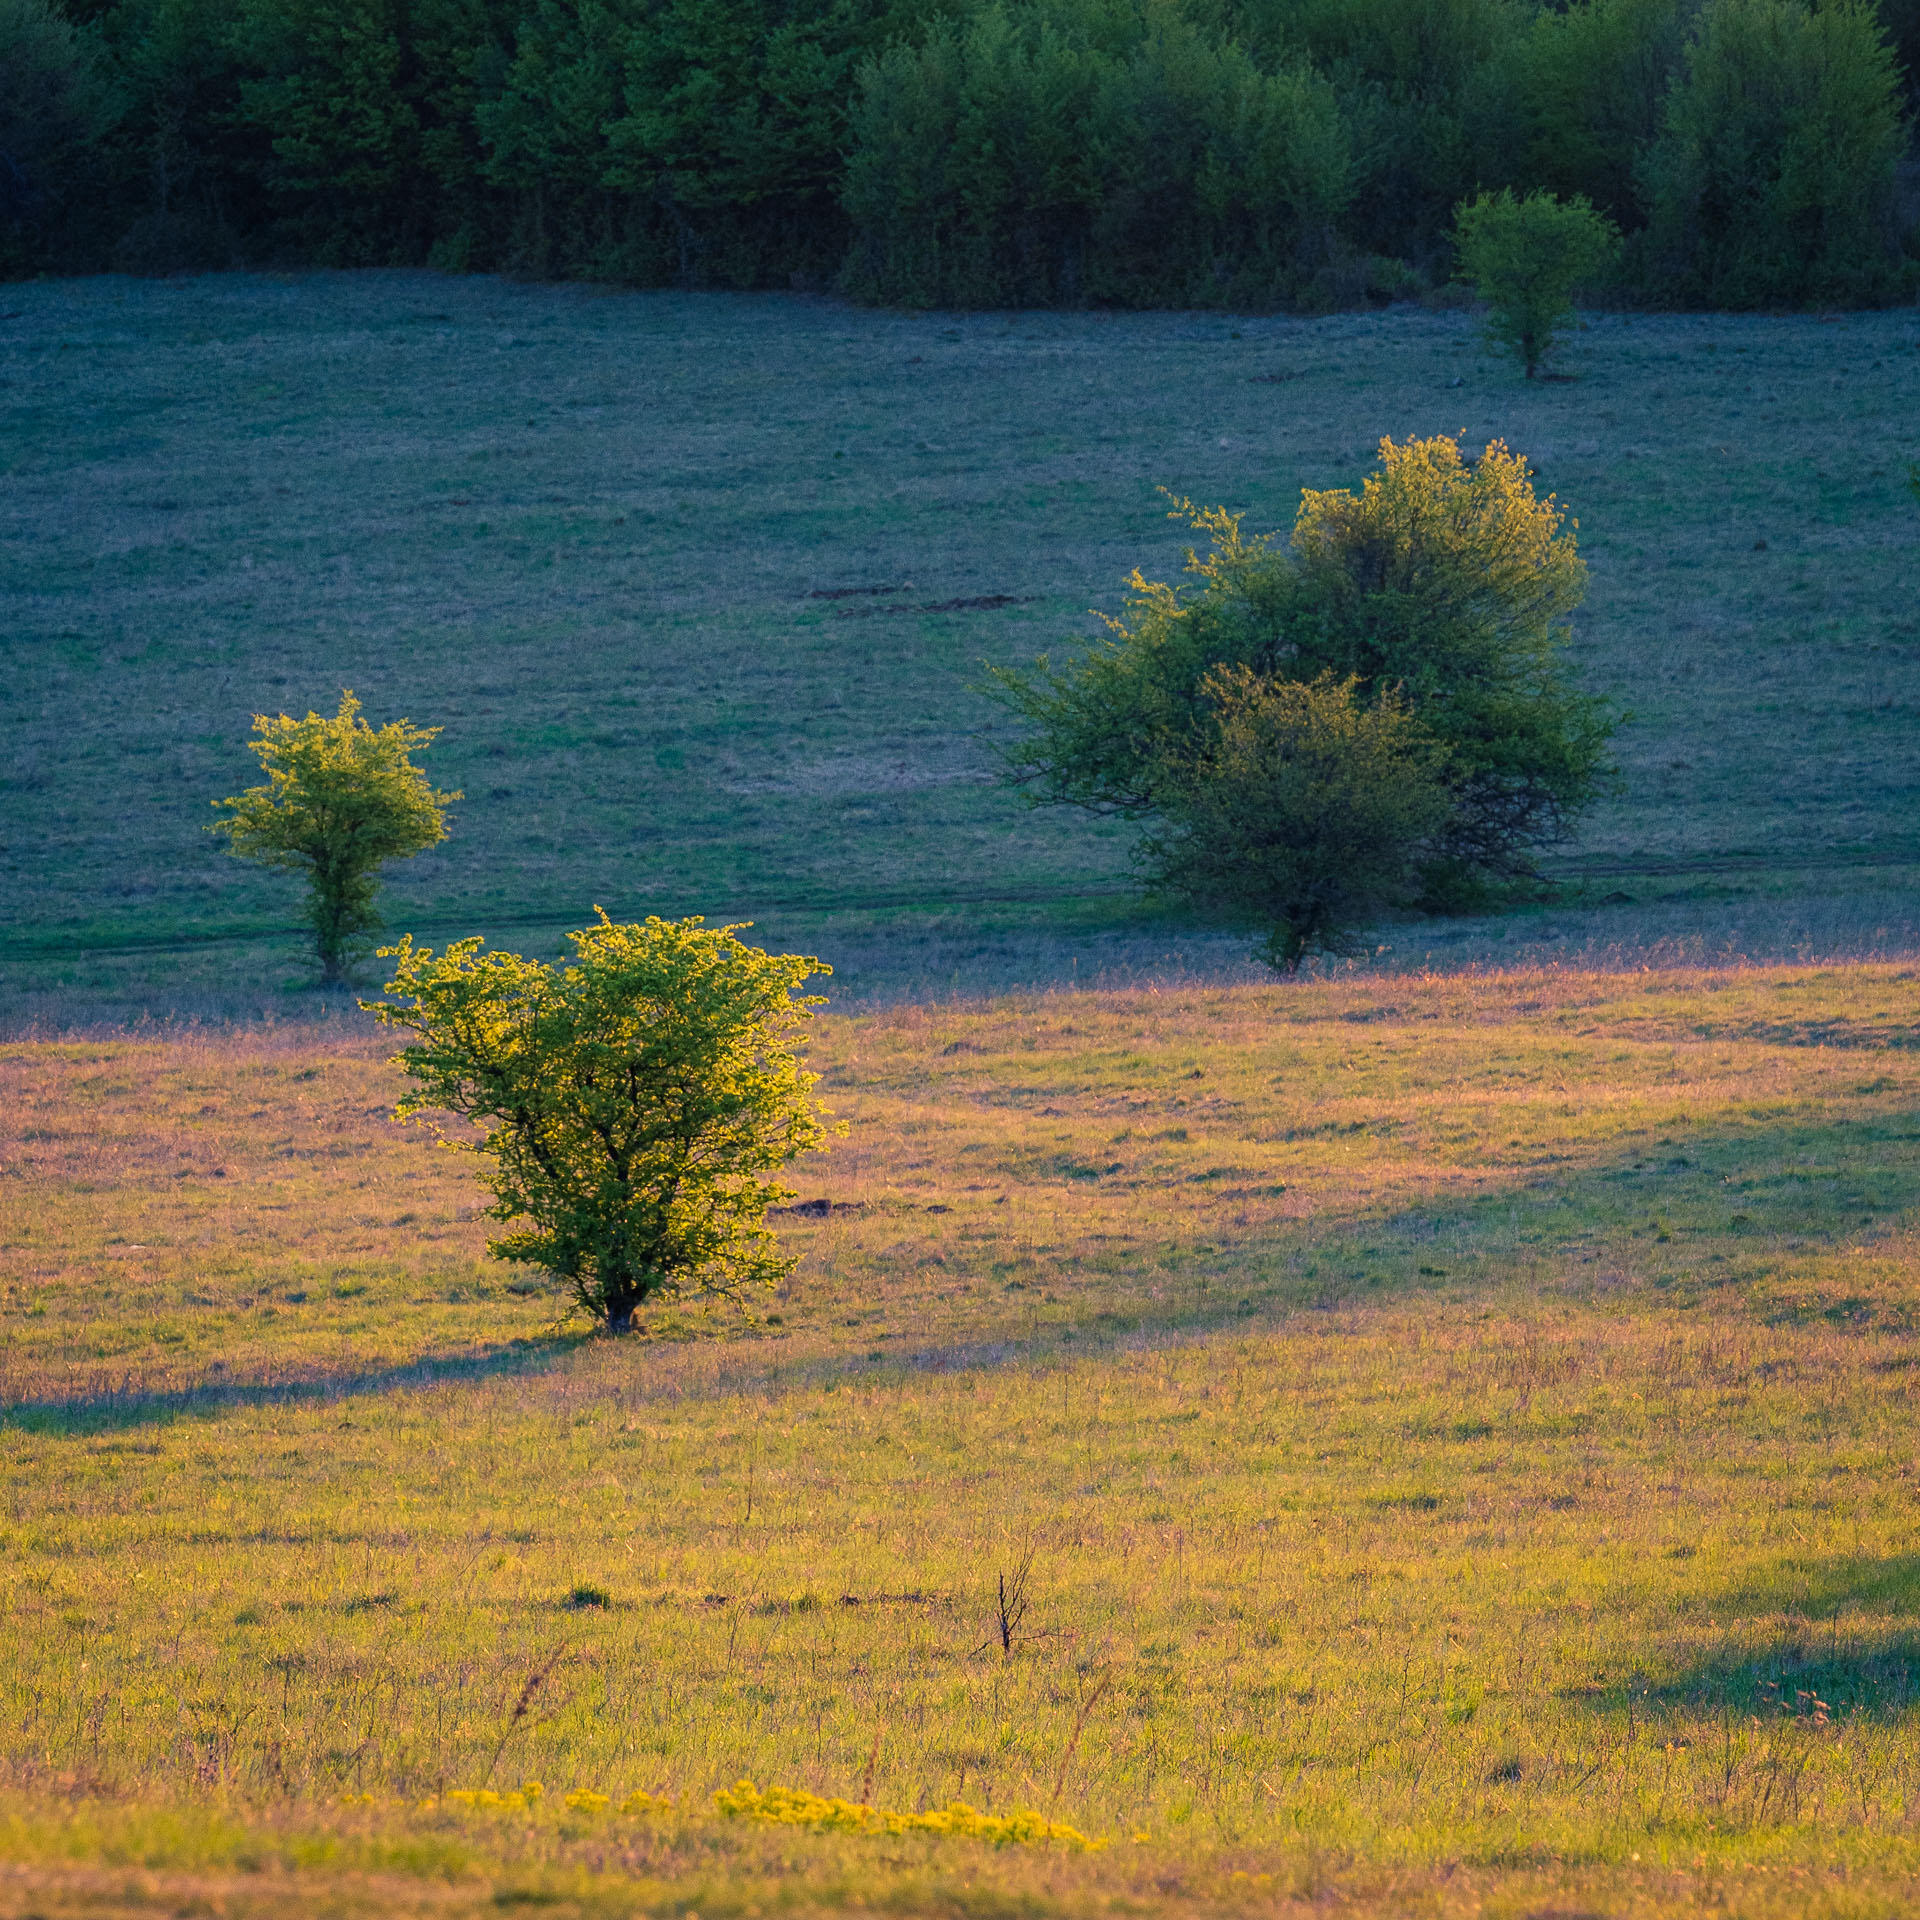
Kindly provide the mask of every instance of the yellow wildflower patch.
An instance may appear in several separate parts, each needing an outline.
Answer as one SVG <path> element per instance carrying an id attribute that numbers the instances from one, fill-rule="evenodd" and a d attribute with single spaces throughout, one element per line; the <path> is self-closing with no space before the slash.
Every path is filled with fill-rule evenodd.
<path id="1" fill-rule="evenodd" d="M 958 1800 L 945 1808 L 914 1814 L 819 1796 L 803 1790 L 776 1786 L 762 1791 L 747 1779 L 715 1795 L 715 1807 L 725 1815 L 817 1830 L 889 1835 L 924 1832 L 984 1839 L 996 1845 L 1060 1843 L 1074 1850 L 1093 1851 L 1106 1845 L 1104 1838 L 1090 1838 L 1069 1825 L 1055 1823 L 1031 1809 L 1017 1809 L 1003 1815 L 988 1814 Z"/>
<path id="2" fill-rule="evenodd" d="M 422 1812 L 444 1807 L 483 1812 L 523 1813 L 533 1810 L 546 1794 L 542 1783 L 530 1780 L 517 1790 L 502 1792 L 486 1789 L 453 1789 L 420 1802 Z M 561 1805 L 570 1812 L 593 1814 L 611 1811 L 623 1815 L 670 1811 L 673 1805 L 672 1797 L 639 1790 L 629 1793 L 616 1804 L 611 1795 L 593 1789 L 575 1788 L 562 1795 Z"/>
<path id="3" fill-rule="evenodd" d="M 537 1779 L 524 1782 L 520 1789 L 502 1793 L 484 1788 L 471 1790 L 454 1788 L 442 1794 L 437 1801 L 422 1803 L 427 1806 L 438 1805 L 478 1811 L 523 1812 L 531 1810 L 545 1794 L 544 1786 Z"/>

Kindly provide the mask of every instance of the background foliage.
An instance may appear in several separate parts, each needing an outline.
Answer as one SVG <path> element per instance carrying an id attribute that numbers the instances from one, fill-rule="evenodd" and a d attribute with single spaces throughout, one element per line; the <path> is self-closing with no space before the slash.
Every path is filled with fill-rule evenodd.
<path id="1" fill-rule="evenodd" d="M 1907 133 L 1898 109 L 1895 62 L 1871 6 L 1844 0 L 1810 11 L 1793 0 L 1718 0 L 1706 10 L 1664 107 L 1662 131 L 1643 162 L 1651 215 L 1647 238 L 1650 272 L 1682 297 L 1704 304 L 1742 307 L 1785 301 L 1843 301 L 1876 287 L 1889 204 L 1873 183 L 1891 180 Z"/>
<path id="2" fill-rule="evenodd" d="M 1350 306 L 1445 276 L 1452 209 L 1482 190 L 1579 194 L 1642 241 L 1629 261 L 1641 297 L 1734 305 L 1890 298 L 1913 284 L 1916 222 L 1902 87 L 1912 87 L 1920 30 L 1916 0 L 1578 0 L 1565 8 L 1521 0 L 605 0 L 64 0 L 4 0 L 0 24 L 0 264 L 9 270 L 193 271 L 240 261 L 435 265 L 660 285 L 823 286 L 897 303 Z"/>

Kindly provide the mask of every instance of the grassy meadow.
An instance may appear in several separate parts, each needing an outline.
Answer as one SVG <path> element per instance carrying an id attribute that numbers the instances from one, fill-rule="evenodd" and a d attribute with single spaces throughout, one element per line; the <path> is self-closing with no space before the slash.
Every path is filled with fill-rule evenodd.
<path id="1" fill-rule="evenodd" d="M 1595 314 L 1570 345 L 1566 380 L 1530 383 L 1484 349 L 1473 314 L 1408 307 L 1318 320 L 1183 314 L 897 315 L 795 297 L 678 296 L 392 273 L 16 283 L 0 316 L 0 584 L 7 610 L 0 801 L 0 1021 L 53 1031 L 145 1015 L 306 1016 L 294 888 L 231 861 L 202 829 L 212 800 L 251 780 L 250 714 L 333 706 L 351 684 L 376 723 L 402 714 L 446 729 L 427 764 L 465 795 L 449 844 L 395 874 L 391 918 L 435 940 L 472 931 L 544 952 L 592 909 L 754 918 L 768 939 L 827 955 L 853 1000 L 1234 972 L 1246 943 L 1148 911 L 1128 890 L 1124 833 L 1022 805 L 993 779 L 1006 720 L 979 690 L 984 666 L 1072 648 L 1119 606 L 1128 569 L 1177 574 L 1184 547 L 1156 487 L 1246 510 L 1254 527 L 1290 525 L 1300 487 L 1356 484 L 1382 434 L 1507 438 L 1578 517 L 1593 584 L 1576 640 L 1586 683 L 1627 707 L 1622 790 L 1553 861 L 1567 889 L 1547 910 L 1509 922 L 1419 922 L 1381 930 L 1388 965 L 1560 957 L 1893 954 L 1916 939 L 1914 503 L 1903 482 L 1920 416 L 1920 311 L 1797 317 Z"/>
<path id="2" fill-rule="evenodd" d="M 1920 1863 L 1920 1456 L 1920 1120 L 1914 560 L 1920 316 L 1590 316 L 1556 381 L 1524 384 L 1455 309 L 1335 316 L 882 314 L 799 297 L 678 297 L 394 273 L 14 284 L 0 316 L 0 720 L 0 1300 L 0 1914 L 467 1915 L 522 1908 L 715 1920 L 861 1909 L 976 1917 L 1215 1911 L 1572 1920 L 1659 1913 L 1844 1918 L 1909 1912 Z M 1124 831 L 1022 806 L 994 778 L 1005 730 L 983 670 L 1085 640 L 1132 568 L 1179 570 L 1160 485 L 1285 526 L 1301 487 L 1356 483 L 1380 434 L 1507 438 L 1579 518 L 1593 586 L 1575 638 L 1585 682 L 1627 708 L 1620 789 L 1554 859 L 1555 892 L 1510 918 L 1387 925 L 1370 964 L 1284 985 L 1254 978 L 1241 936 L 1180 922 L 1131 892 Z M 222 855 L 207 803 L 251 780 L 250 715 L 333 705 L 352 685 L 372 717 L 445 726 L 425 764 L 464 793 L 450 842 L 393 875 L 395 927 L 551 952 L 593 909 L 737 918 L 836 967 L 813 1055 L 849 1137 L 798 1169 L 797 1272 L 758 1325 L 678 1307 L 623 1343 L 566 1324 L 529 1274 L 491 1262 L 472 1170 L 389 1117 L 400 1084 L 362 1018 L 308 986 L 292 886 Z M 758 1821 L 714 1800 L 740 1779 L 898 1814 L 883 1833 Z M 1030 1845 L 928 1828 L 953 1803 L 1071 1829 Z"/>
<path id="3" fill-rule="evenodd" d="M 17 1044 L 0 1051 L 5 1423 L 0 1424 L 0 1908 L 18 1913 L 463 1914 L 539 1905 L 560 1913 L 1302 1911 L 1371 1915 L 1886 1914 L 1908 1911 L 1920 1855 L 1915 1418 L 1920 979 L 1885 964 L 1597 974 L 1568 968 L 1036 995 L 828 1016 L 814 1058 L 850 1137 L 798 1169 L 801 1196 L 833 1207 L 784 1221 L 803 1263 L 760 1327 L 680 1310 L 624 1344 L 585 1335 L 483 1254 L 478 1190 L 460 1162 L 387 1118 L 397 1082 L 368 1035 L 285 1030 Z M 824 1832 L 724 1816 L 711 1797 L 740 1778 L 899 1809 L 1037 1809 L 1103 1846 Z M 1027 1599 L 1002 1645 L 1001 1579 Z"/>

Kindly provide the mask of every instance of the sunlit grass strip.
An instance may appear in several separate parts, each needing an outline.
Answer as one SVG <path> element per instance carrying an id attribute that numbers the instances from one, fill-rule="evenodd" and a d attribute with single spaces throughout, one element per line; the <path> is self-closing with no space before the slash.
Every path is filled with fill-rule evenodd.
<path id="1" fill-rule="evenodd" d="M 1107 1844 L 1106 1838 L 1091 1838 L 1069 1825 L 1053 1822 L 1031 1809 L 1016 1809 L 1004 1815 L 988 1814 L 958 1800 L 945 1808 L 912 1814 L 821 1796 L 803 1790 L 774 1786 L 763 1791 L 744 1779 L 733 1788 L 715 1793 L 715 1806 L 724 1815 L 813 1830 L 888 1835 L 923 1832 L 984 1839 L 997 1846 L 1060 1843 L 1075 1851 L 1097 1851 Z"/>
<path id="2" fill-rule="evenodd" d="M 0 1050 L 7 1214 L 0 1393 L 31 1401 L 0 1433 L 0 1609 L 25 1627 L 0 1643 L 0 1910 L 71 1913 L 151 1870 L 171 1906 L 260 1903 L 255 1871 L 355 1877 L 353 1911 L 472 1916 L 495 1897 L 699 1912 L 1079 1912 L 1334 1899 L 1357 1920 L 1547 1909 L 1839 1920 L 1910 1911 L 1919 1862 L 1911 1484 L 1920 1289 L 1920 981 L 1879 967 L 1328 983 L 896 1009 L 828 1029 L 820 1052 L 856 1130 L 817 1192 L 847 1205 L 781 1227 L 811 1245 L 776 1336 L 556 1343 L 440 1378 L 407 1367 L 413 1354 L 487 1355 L 549 1314 L 483 1279 L 458 1185 L 435 1186 L 375 1124 L 392 1099 L 371 1055 L 249 1036 Z M 747 1772 L 896 1807 L 1064 1805 L 1111 1845 L 997 1845 L 725 1816 L 711 1796 Z M 94 1365 L 232 1387 L 204 1403 L 86 1399 Z M 983 1662 L 1017 1544 L 1037 1544 L 1032 1627 Z M 640 1783 L 679 1804 L 635 1818 L 619 1804 Z"/>

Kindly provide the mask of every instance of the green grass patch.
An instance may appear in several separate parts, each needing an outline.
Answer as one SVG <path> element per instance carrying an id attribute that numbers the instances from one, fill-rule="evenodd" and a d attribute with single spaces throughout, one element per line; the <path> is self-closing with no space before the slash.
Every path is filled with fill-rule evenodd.
<path id="1" fill-rule="evenodd" d="M 447 729 L 428 759 L 436 782 L 465 789 L 451 842 L 395 874 L 390 918 L 435 943 L 471 931 L 545 953 L 592 911 L 754 917 L 767 937 L 835 960 L 843 998 L 1219 970 L 1245 944 L 1139 908 L 1118 829 L 1021 807 L 993 778 L 1007 722 L 978 691 L 986 667 L 1080 644 L 1120 602 L 1128 569 L 1175 575 L 1183 549 L 1157 485 L 1290 526 L 1301 486 L 1354 485 L 1383 433 L 1507 438 L 1578 517 L 1593 584 L 1576 642 L 1585 684 L 1631 708 L 1622 791 L 1555 862 L 1574 891 L 1515 923 L 1418 922 L 1381 933 L 1393 961 L 1441 965 L 1508 954 L 1876 952 L 1911 942 L 1920 832 L 1914 789 L 1911 431 L 1920 410 L 1920 327 L 1911 311 L 1816 317 L 1595 315 L 1569 348 L 1570 382 L 1529 383 L 1483 349 L 1472 314 L 1399 309 L 1316 321 L 1211 315 L 893 315 L 780 298 L 617 294 L 399 273 L 21 284 L 0 351 L 0 460 L 10 499 L 0 551 L 10 609 L 0 873 L 8 898 L 2 1010 L 14 1021 L 305 1011 L 295 886 L 233 863 L 200 828 L 256 772 L 245 745 L 256 710 L 330 710 L 351 684 L 377 721 L 403 714 Z"/>

